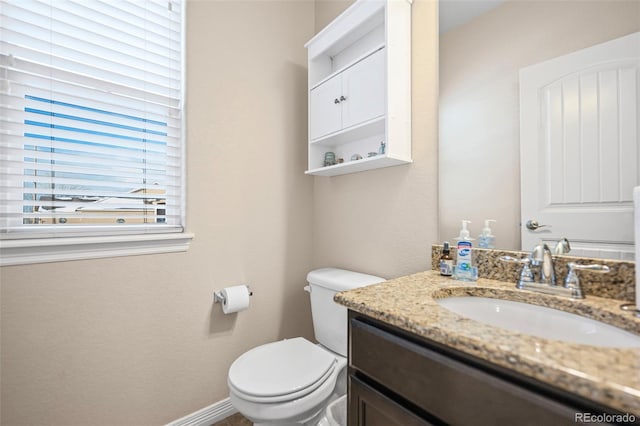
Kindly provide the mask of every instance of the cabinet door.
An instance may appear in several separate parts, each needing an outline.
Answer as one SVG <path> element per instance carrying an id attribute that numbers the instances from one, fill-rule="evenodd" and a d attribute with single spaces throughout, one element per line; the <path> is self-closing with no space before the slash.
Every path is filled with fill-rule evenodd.
<path id="1" fill-rule="evenodd" d="M 341 103 L 343 108 L 342 117 L 342 127 L 346 128 L 375 118 L 384 115 L 386 110 L 385 55 L 385 49 L 376 52 L 343 72 L 342 94 L 345 98 Z"/>
<path id="2" fill-rule="evenodd" d="M 416 415 L 401 405 L 374 389 L 370 387 L 353 376 L 349 376 L 349 399 L 348 426 L 427 426 L 433 424 Z"/>
<path id="3" fill-rule="evenodd" d="M 337 131 L 342 128 L 342 119 L 341 104 L 339 100 L 341 93 L 341 74 L 336 76 L 318 86 L 310 91 L 309 113 L 310 139 L 313 140 L 320 137 Z"/>

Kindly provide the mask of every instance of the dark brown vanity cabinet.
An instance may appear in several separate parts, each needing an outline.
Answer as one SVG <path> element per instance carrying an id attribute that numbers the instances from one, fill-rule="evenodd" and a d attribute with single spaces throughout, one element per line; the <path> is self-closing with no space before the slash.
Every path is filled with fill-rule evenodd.
<path id="1" fill-rule="evenodd" d="M 349 341 L 348 426 L 356 426 L 469 425 L 532 425 L 537 426 L 576 425 L 576 413 L 600 413 L 619 414 L 585 400 L 476 358 L 370 318 L 350 311 L 349 316 Z"/>

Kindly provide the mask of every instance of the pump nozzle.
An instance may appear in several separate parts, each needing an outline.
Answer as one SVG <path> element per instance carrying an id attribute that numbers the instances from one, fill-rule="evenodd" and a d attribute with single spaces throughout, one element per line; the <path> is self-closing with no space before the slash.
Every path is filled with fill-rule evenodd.
<path id="1" fill-rule="evenodd" d="M 462 227 L 458 236 L 457 240 L 461 241 L 466 240 L 473 240 L 470 238 L 470 234 L 467 228 L 467 224 L 471 223 L 471 221 L 469 220 L 462 220 Z"/>

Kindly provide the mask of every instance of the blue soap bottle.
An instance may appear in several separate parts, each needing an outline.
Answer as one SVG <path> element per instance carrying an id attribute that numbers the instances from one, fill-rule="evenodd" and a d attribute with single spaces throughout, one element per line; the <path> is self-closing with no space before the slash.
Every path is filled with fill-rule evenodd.
<path id="1" fill-rule="evenodd" d="M 473 238 L 470 238 L 470 234 L 467 228 L 467 224 L 472 223 L 468 220 L 462 220 L 462 226 L 458 238 L 456 238 L 457 242 L 457 257 L 454 275 L 455 279 L 463 281 L 477 281 L 477 268 L 473 266 L 472 259 L 472 244 Z"/>

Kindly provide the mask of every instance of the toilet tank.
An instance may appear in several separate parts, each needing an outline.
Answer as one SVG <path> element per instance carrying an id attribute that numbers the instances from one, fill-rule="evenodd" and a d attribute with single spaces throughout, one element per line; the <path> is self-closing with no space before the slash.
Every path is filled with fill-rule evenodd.
<path id="1" fill-rule="evenodd" d="M 347 308 L 334 302 L 333 298 L 336 293 L 385 281 L 384 278 L 351 271 L 333 268 L 323 268 L 309 272 L 307 276 L 311 301 L 312 316 L 315 336 L 318 342 L 327 348 L 343 356 L 347 356 Z"/>

